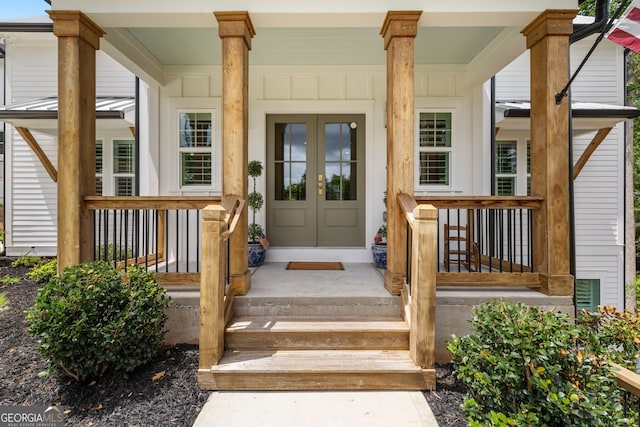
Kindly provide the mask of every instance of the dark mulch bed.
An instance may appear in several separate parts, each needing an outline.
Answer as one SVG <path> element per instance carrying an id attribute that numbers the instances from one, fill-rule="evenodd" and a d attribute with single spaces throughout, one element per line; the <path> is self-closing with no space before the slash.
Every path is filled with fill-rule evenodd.
<path id="1" fill-rule="evenodd" d="M 467 427 L 469 424 L 466 417 L 461 409 L 464 397 L 465 389 L 463 384 L 455 376 L 452 363 L 445 365 L 436 367 L 436 391 L 426 392 L 425 396 L 438 423 L 442 427 L 446 426 L 457 427 Z"/>
<path id="2" fill-rule="evenodd" d="M 64 406 L 66 410 L 65 426 L 191 426 L 208 397 L 209 393 L 198 389 L 196 381 L 198 362 L 198 346 L 181 345 L 169 347 L 162 350 L 156 360 L 137 370 L 126 379 L 110 376 L 89 385 L 82 385 L 67 377 L 47 374 L 48 364 L 37 352 L 37 342 L 25 332 L 26 325 L 24 311 L 34 303 L 39 285 L 26 278 L 27 268 L 11 266 L 12 258 L 0 257 L 0 278 L 8 276 L 21 278 L 20 284 L 0 284 L 0 292 L 5 293 L 9 302 L 8 306 L 0 311 L 0 405 L 51 405 Z M 437 390 L 424 393 L 440 426 L 469 426 L 460 408 L 464 390 L 454 376 L 451 365 L 437 367 Z"/>
<path id="3" fill-rule="evenodd" d="M 198 350 L 196 346 L 174 346 L 163 349 L 156 360 L 132 373 L 129 378 L 106 377 L 88 386 L 79 384 L 69 378 L 39 374 L 47 371 L 48 366 L 36 350 L 36 341 L 25 333 L 26 324 L 24 310 L 35 302 L 38 285 L 24 277 L 28 269 L 11 267 L 12 259 L 0 258 L 0 279 L 6 275 L 22 278 L 19 284 L 0 284 L 0 291 L 6 294 L 9 301 L 8 306 L 0 312 L 0 405 L 60 405 L 66 408 L 65 425 L 72 426 L 191 426 L 208 397 L 208 392 L 197 389 L 196 378 L 198 363 Z"/>

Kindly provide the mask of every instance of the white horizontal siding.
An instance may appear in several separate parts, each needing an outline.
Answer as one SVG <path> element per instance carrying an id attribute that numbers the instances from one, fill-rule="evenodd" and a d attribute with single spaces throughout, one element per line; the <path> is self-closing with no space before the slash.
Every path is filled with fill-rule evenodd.
<path id="1" fill-rule="evenodd" d="M 578 101 L 615 104 L 620 105 L 624 103 L 622 95 L 623 82 L 622 55 L 622 48 L 611 42 L 604 40 L 593 52 L 571 86 L 572 101 Z M 593 44 L 593 37 L 572 45 L 571 54 L 571 73 L 575 71 Z"/>
<path id="2" fill-rule="evenodd" d="M 8 100 L 8 104 L 53 96 L 57 96 L 57 47 L 55 43 L 44 45 L 19 45 L 15 44 L 7 46 L 8 54 L 8 68 L 7 72 L 11 89 L 11 100 Z M 96 56 L 96 96 L 135 96 L 135 76 L 102 51 L 97 51 Z"/>
<path id="3" fill-rule="evenodd" d="M 8 85 L 10 97 L 7 101 L 7 104 L 22 102 L 52 96 L 57 96 L 57 50 L 55 44 L 40 46 L 11 44 L 7 46 L 7 63 Z"/>
<path id="4" fill-rule="evenodd" d="M 96 92 L 97 96 L 135 96 L 135 76 L 110 57 L 100 50 L 96 56 Z"/>
<path id="5" fill-rule="evenodd" d="M 496 84 L 496 100 L 530 100 L 530 62 L 529 53 L 526 52 L 519 57 L 498 73 L 495 78 Z"/>
<path id="6" fill-rule="evenodd" d="M 623 105 L 622 90 L 622 49 L 616 45 L 604 40 L 595 50 L 571 86 L 572 101 L 578 101 Z M 525 52 L 496 75 L 496 100 L 530 100 L 530 61 L 529 52 Z M 575 71 L 594 41 L 590 38 L 571 45 L 571 73 Z"/>
<path id="7" fill-rule="evenodd" d="M 615 127 L 593 154 L 574 182 L 576 238 L 578 245 L 616 245 L 622 243 L 624 230 L 622 213 L 623 205 L 622 195 L 623 191 L 622 185 L 624 172 L 621 146 L 623 133 Z M 593 134 L 574 139 L 574 164 L 581 155 L 591 140 Z"/>
<path id="8" fill-rule="evenodd" d="M 24 252 L 25 248 L 55 246 L 57 241 L 57 212 L 56 208 L 57 198 L 57 185 L 50 177 L 34 153 L 15 131 L 11 135 L 14 142 L 10 150 L 12 162 L 8 165 L 11 185 L 7 192 L 10 198 L 7 205 L 11 209 L 10 218 L 10 227 L 7 234 L 7 253 L 11 255 L 17 255 Z M 34 137 L 53 164 L 57 165 L 56 150 L 56 143 L 53 137 L 34 132 Z"/>
<path id="9" fill-rule="evenodd" d="M 19 255 L 34 248 L 34 253 L 45 255 L 54 254 L 57 243 L 57 184 L 53 182 L 35 154 L 21 138 L 17 132 L 13 131 L 8 143 L 12 141 L 12 146 L 7 148 L 7 195 L 6 199 L 7 219 L 6 249 L 8 255 Z M 57 44 L 55 36 L 51 35 L 50 40 L 36 42 L 32 41 L 7 41 L 7 79 L 8 95 L 7 104 L 27 101 L 46 97 L 57 96 Z M 135 76 L 103 52 L 99 50 L 96 54 L 96 96 L 133 96 L 135 92 Z M 54 137 L 34 132 L 34 136 L 53 164 L 57 165 L 57 143 Z"/>
<path id="10" fill-rule="evenodd" d="M 619 285 L 624 282 L 623 275 L 623 248 L 611 246 L 591 247 L 586 248 L 578 246 L 576 249 L 577 255 L 577 279 L 596 279 L 600 280 L 600 305 L 613 305 L 619 308 L 624 308 L 624 286 Z"/>

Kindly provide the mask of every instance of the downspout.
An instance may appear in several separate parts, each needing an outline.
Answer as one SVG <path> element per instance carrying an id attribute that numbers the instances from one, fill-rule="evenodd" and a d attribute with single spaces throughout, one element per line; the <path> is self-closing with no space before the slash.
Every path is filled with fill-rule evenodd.
<path id="1" fill-rule="evenodd" d="M 496 99 L 496 80 L 494 75 L 490 81 L 490 105 L 494 107 L 491 110 L 491 128 L 490 132 L 491 138 L 490 137 L 491 151 L 491 187 L 490 194 L 495 196 L 496 180 L 496 115 L 495 111 Z"/>
<path id="2" fill-rule="evenodd" d="M 134 122 L 135 130 L 134 140 L 135 158 L 135 165 L 134 194 L 139 197 L 140 193 L 140 123 L 140 80 L 136 75 L 135 80 L 135 108 L 134 106 L 135 116 Z"/>
<path id="3" fill-rule="evenodd" d="M 590 24 L 574 24 L 573 33 L 571 34 L 569 39 L 571 44 L 597 32 L 601 32 L 605 25 L 607 25 L 609 18 L 610 0 L 597 0 L 595 8 L 595 21 Z M 585 0 L 580 0 L 578 4 L 582 4 Z"/>

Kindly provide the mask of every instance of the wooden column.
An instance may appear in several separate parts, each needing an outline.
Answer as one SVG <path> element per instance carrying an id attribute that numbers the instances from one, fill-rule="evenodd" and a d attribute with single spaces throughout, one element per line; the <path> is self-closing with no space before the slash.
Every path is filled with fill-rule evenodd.
<path id="1" fill-rule="evenodd" d="M 423 368 L 431 369 L 435 368 L 434 353 L 435 348 L 436 296 L 436 265 L 434 261 L 437 257 L 438 249 L 438 209 L 431 205 L 419 205 L 413 210 L 414 218 L 412 246 L 411 296 L 410 349 L 411 357 L 415 364 Z"/>
<path id="2" fill-rule="evenodd" d="M 533 240 L 534 270 L 540 273 L 543 291 L 550 295 L 572 295 L 574 290 L 573 278 L 570 274 L 570 220 L 569 209 L 570 205 L 569 182 L 569 103 L 566 97 L 557 105 L 555 97 L 567 83 L 569 76 L 569 36 L 572 32 L 572 21 L 578 11 L 572 10 L 547 10 L 541 14 L 523 30 L 531 58 L 531 192 L 533 196 L 542 196 L 544 200 L 541 210 L 534 210 L 533 219 L 534 233 Z"/>
<path id="3" fill-rule="evenodd" d="M 414 194 L 414 43 L 417 32 L 417 24 L 422 11 L 388 11 L 380 33 L 384 38 L 384 47 L 387 52 L 387 219 L 387 268 L 385 272 L 385 288 L 393 294 L 399 294 L 405 281 L 407 260 L 406 251 L 407 234 L 404 216 L 397 200 L 397 195 L 402 192 Z"/>
<path id="4" fill-rule="evenodd" d="M 204 208 L 202 212 L 202 253 L 200 289 L 199 345 L 200 356 L 199 361 L 199 369 L 208 370 L 218 363 L 224 352 L 225 304 L 224 298 L 225 282 L 226 248 L 222 234 L 228 229 L 224 219 L 227 211 L 220 205 L 212 205 Z"/>
<path id="5" fill-rule="evenodd" d="M 57 219 L 58 237 L 57 243 L 58 271 L 62 271 L 65 267 L 88 261 L 93 260 L 94 244 L 93 239 L 94 229 L 93 214 L 84 208 L 83 198 L 88 195 L 95 195 L 95 158 L 96 118 L 95 114 L 96 82 L 96 52 L 99 48 L 99 41 L 105 32 L 80 11 L 54 11 L 47 11 L 53 22 L 53 33 L 58 39 L 58 193 Z"/>
<path id="6" fill-rule="evenodd" d="M 248 12 L 216 12 L 215 16 L 219 25 L 219 35 L 222 40 L 222 49 L 223 87 L 222 96 L 223 112 L 222 117 L 223 195 L 236 194 L 247 200 L 248 196 L 248 53 L 251 47 L 251 40 L 255 33 Z M 250 273 L 248 269 L 248 209 L 246 204 L 237 229 L 231 238 L 230 251 L 230 265 L 231 283 L 238 295 L 245 295 L 250 288 Z"/>

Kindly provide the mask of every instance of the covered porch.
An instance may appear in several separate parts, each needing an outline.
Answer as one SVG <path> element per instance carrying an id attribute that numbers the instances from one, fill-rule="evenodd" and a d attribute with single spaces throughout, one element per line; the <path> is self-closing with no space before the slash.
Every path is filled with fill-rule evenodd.
<path id="1" fill-rule="evenodd" d="M 390 343 L 377 343 L 374 349 L 363 349 L 364 343 L 348 345 L 367 328 L 360 321 L 347 333 L 294 330 L 292 336 L 309 335 L 321 340 L 328 334 L 337 337 L 327 348 L 312 339 L 305 350 L 290 351 L 279 347 L 264 354 L 229 345 L 230 327 L 240 296 L 251 296 L 252 276 L 247 264 L 247 171 L 250 122 L 248 116 L 249 53 L 255 32 L 250 11 L 216 11 L 222 53 L 221 130 L 223 170 L 219 202 L 203 204 L 201 200 L 152 196 L 123 199 L 93 196 L 95 175 L 92 161 L 96 111 L 85 106 L 94 104 L 95 54 L 103 30 L 83 12 L 59 10 L 58 5 L 78 5 L 72 1 L 54 1 L 54 32 L 59 39 L 59 91 L 58 264 L 60 268 L 96 258 L 97 237 L 104 235 L 103 245 L 116 245 L 109 232 L 103 233 L 97 221 L 110 226 L 115 240 L 124 234 L 143 235 L 144 244 L 123 259 L 157 268 L 161 260 L 168 269 L 170 252 L 176 265 L 184 261 L 180 256 L 194 256 L 198 271 L 176 271 L 171 280 L 199 283 L 200 386 L 213 389 L 245 388 L 319 389 L 427 389 L 435 385 L 436 286 L 533 287 L 542 295 L 572 297 L 574 281 L 569 271 L 568 108 L 566 100 L 556 106 L 553 94 L 565 83 L 568 67 L 568 37 L 572 31 L 573 10 L 548 10 L 536 16 L 530 9 L 520 15 L 533 18 L 522 31 L 532 54 L 532 135 L 532 196 L 528 198 L 495 198 L 490 196 L 423 198 L 414 196 L 414 123 L 414 44 L 422 11 L 388 11 L 380 27 L 386 53 L 386 118 L 380 118 L 386 125 L 386 178 L 388 238 L 388 262 L 382 282 L 388 293 L 400 299 L 397 320 L 405 324 L 403 349 L 389 350 Z M 477 218 L 473 228 L 480 231 L 481 210 L 527 210 L 527 256 L 502 255 L 478 245 L 478 265 L 463 271 L 437 271 L 444 241 L 439 238 L 444 209 L 464 209 L 466 218 Z M 193 228 L 176 226 L 174 235 L 166 230 L 168 210 L 196 210 Z M 313 366 L 328 358 L 325 352 L 354 363 L 348 368 L 329 363 L 327 371 L 315 372 Z M 471 74 L 480 79 L 484 75 L 487 57 L 481 55 Z M 125 220 L 131 209 L 148 213 L 147 222 Z M 297 361 L 283 360 L 284 365 L 271 372 L 271 362 L 291 352 Z M 507 29 L 489 44 L 505 42 L 514 29 Z M 294 373 L 289 367 L 305 358 L 312 362 Z M 495 247 L 515 244 L 508 238 L 491 244 Z M 172 238 L 176 248 L 160 250 L 162 241 L 169 245 Z M 98 11 L 92 11 L 97 20 L 109 18 Z M 249 359 L 261 361 L 257 366 L 249 365 Z M 143 225 L 129 234 L 132 224 Z M 94 212 L 106 208 L 105 217 Z M 380 328 L 373 327 L 372 334 L 381 334 Z M 386 365 L 390 353 L 394 367 Z M 263 349 L 268 343 L 252 343 Z M 255 382 L 255 373 L 265 382 Z"/>

